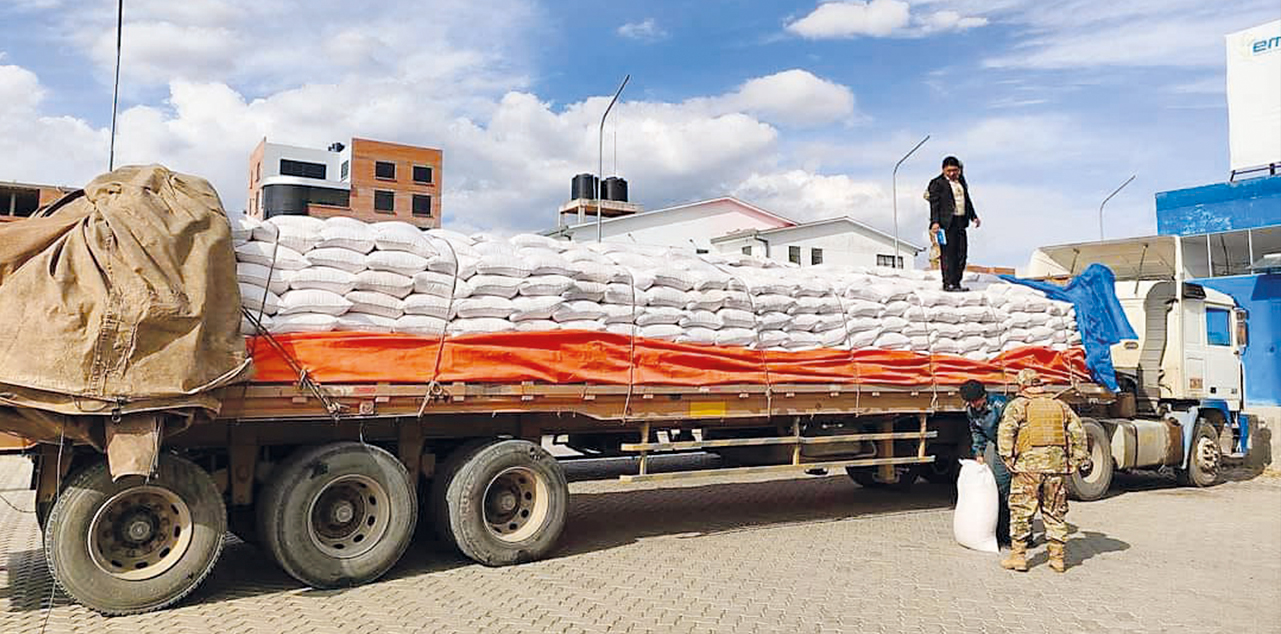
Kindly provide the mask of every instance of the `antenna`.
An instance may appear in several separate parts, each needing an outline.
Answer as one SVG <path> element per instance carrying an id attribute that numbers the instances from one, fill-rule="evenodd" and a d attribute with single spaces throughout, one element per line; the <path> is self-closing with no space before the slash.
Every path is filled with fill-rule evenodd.
<path id="1" fill-rule="evenodd" d="M 116 60 L 113 96 L 110 140 L 109 149 L 109 164 L 108 171 L 114 171 L 114 150 L 116 134 L 121 58 L 123 11 L 123 0 L 118 0 L 117 40 L 116 45 Z"/>

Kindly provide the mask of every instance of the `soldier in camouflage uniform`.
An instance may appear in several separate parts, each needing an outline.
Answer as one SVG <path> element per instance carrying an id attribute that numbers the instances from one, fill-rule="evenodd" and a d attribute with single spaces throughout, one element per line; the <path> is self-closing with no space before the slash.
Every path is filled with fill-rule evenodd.
<path id="1" fill-rule="evenodd" d="M 1020 394 L 1007 405 L 998 432 L 998 448 L 1001 459 L 1008 465 L 1013 476 L 1009 504 L 1011 511 L 1011 553 L 1000 563 L 1005 569 L 1027 571 L 1026 552 L 1033 518 L 1039 507 L 1045 525 L 1050 564 L 1056 572 L 1065 572 L 1064 553 L 1067 531 L 1065 519 L 1068 508 L 1066 496 L 1065 477 L 1081 468 L 1090 467 L 1084 429 L 1077 415 L 1064 403 L 1046 394 L 1036 370 L 1024 369 L 1017 376 Z"/>

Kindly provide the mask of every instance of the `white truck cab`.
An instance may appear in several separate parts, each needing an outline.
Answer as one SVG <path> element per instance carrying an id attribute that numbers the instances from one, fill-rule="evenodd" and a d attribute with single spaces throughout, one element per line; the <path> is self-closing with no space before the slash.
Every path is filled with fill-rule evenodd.
<path id="1" fill-rule="evenodd" d="M 1243 414 L 1245 385 L 1241 356 L 1247 341 L 1247 312 L 1237 307 L 1232 297 L 1188 280 L 1180 241 L 1174 236 L 1147 237 L 1043 247 L 1034 253 L 1026 273 L 1031 278 L 1068 279 L 1095 263 L 1109 267 L 1116 279 L 1115 293 L 1137 338 L 1114 345 L 1111 350 L 1119 391 L 1116 403 L 1105 416 L 1085 419 L 1096 466 L 1103 461 L 1105 474 L 1098 469 L 1074 478 L 1074 492 L 1082 500 L 1103 496 L 1111 480 L 1111 469 L 1175 467 L 1184 482 L 1204 487 L 1217 481 L 1219 466 L 1225 454 L 1240 456 L 1247 450 L 1251 418 Z"/>

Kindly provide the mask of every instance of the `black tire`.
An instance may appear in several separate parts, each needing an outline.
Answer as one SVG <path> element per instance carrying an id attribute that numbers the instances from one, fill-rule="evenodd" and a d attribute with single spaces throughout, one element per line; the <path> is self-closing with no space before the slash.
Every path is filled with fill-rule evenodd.
<path id="1" fill-rule="evenodd" d="M 259 541 L 289 575 L 315 588 L 351 587 L 377 579 L 397 563 L 412 539 L 417 517 L 417 504 L 406 469 L 392 454 L 378 447 L 352 442 L 340 442 L 298 449 L 274 470 L 257 503 Z"/>
<path id="2" fill-rule="evenodd" d="M 883 489 L 895 491 L 909 491 L 921 473 L 916 465 L 897 466 L 898 481 L 894 483 L 885 483 L 876 479 L 875 475 L 878 467 L 846 467 L 847 475 L 858 484 L 864 488 L 877 489 Z"/>
<path id="3" fill-rule="evenodd" d="M 106 615 L 137 614 L 173 605 L 196 589 L 214 567 L 221 552 L 226 531 L 226 509 L 221 494 L 209 474 L 191 462 L 171 454 L 160 455 L 156 475 L 147 479 L 133 475 L 113 482 L 105 459 L 94 461 L 72 476 L 45 521 L 45 554 L 53 578 L 68 596 L 86 607 Z"/>
<path id="4" fill-rule="evenodd" d="M 1105 496 L 1110 488 L 1114 473 L 1114 464 L 1111 452 L 1111 442 L 1107 433 L 1101 425 L 1093 420 L 1086 419 L 1081 422 L 1085 432 L 1088 452 L 1093 465 L 1089 473 L 1076 472 L 1067 480 L 1069 496 L 1073 499 L 1083 501 L 1097 500 Z"/>
<path id="5" fill-rule="evenodd" d="M 449 533 L 454 543 L 464 555 L 484 565 L 501 566 L 536 560 L 546 555 L 555 545 L 564 527 L 568 509 L 568 488 L 562 468 L 556 460 L 540 446 L 524 440 L 503 440 L 487 444 L 471 452 L 444 486 L 442 511 L 446 512 Z"/>
<path id="6" fill-rule="evenodd" d="M 481 448 L 500 441 L 492 438 L 485 438 L 466 441 L 449 452 L 431 479 L 430 485 L 423 494 L 426 499 L 425 516 L 436 539 L 450 548 L 458 548 L 450 525 L 448 505 L 446 501 L 446 492 L 450 483 L 463 465 Z"/>
<path id="7" fill-rule="evenodd" d="M 955 486 L 960 472 L 960 464 L 954 453 L 938 452 L 933 463 L 926 463 L 918 466 L 918 474 L 928 482 L 932 484 Z"/>
<path id="8" fill-rule="evenodd" d="M 1217 434 L 1213 426 L 1206 422 L 1200 421 L 1195 424 L 1189 450 L 1190 454 L 1187 458 L 1187 468 L 1177 470 L 1178 482 L 1184 486 L 1209 487 L 1219 483 L 1222 457 Z"/>

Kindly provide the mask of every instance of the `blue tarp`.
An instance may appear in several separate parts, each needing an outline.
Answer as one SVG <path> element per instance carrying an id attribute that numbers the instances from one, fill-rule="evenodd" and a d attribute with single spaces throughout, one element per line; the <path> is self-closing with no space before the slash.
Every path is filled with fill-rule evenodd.
<path id="1" fill-rule="evenodd" d="M 1075 306 L 1077 323 L 1086 353 L 1086 362 L 1094 381 L 1116 392 L 1118 388 L 1110 351 L 1111 346 L 1124 340 L 1134 340 L 1138 338 L 1125 315 L 1115 292 L 1115 276 L 1108 267 L 1095 263 L 1089 266 L 1066 286 L 1040 281 L 1022 279 L 1006 275 L 1000 276 L 1005 280 L 1034 288 L 1043 292 L 1051 299 L 1070 302 Z"/>

